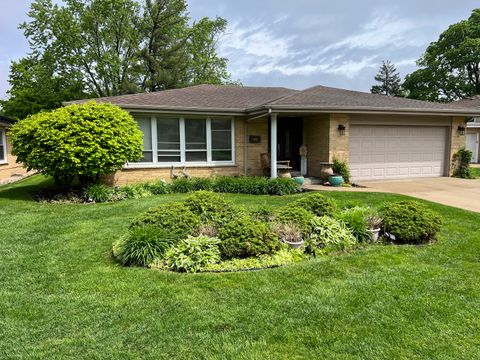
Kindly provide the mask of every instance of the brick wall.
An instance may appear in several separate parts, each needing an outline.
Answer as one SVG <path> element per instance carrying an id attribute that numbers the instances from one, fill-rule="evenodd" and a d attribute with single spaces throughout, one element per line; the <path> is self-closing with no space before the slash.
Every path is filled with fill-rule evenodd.
<path id="1" fill-rule="evenodd" d="M 0 180 L 3 180 L 8 178 L 14 175 L 23 175 L 27 173 L 26 169 L 24 169 L 22 165 L 17 163 L 16 162 L 16 157 L 11 154 L 11 147 L 10 142 L 8 136 L 7 137 L 7 164 L 0 164 Z"/>
<path id="2" fill-rule="evenodd" d="M 466 146 L 466 135 L 461 135 L 458 130 L 458 126 L 462 126 L 466 128 L 465 117 L 452 117 L 451 125 L 450 148 L 450 160 L 449 175 L 451 176 L 453 172 L 452 160 L 455 153 L 461 148 Z"/>
<path id="3" fill-rule="evenodd" d="M 350 119 L 348 115 L 344 114 L 330 114 L 329 142 L 329 162 L 331 162 L 335 159 L 348 162 L 349 160 L 349 125 Z M 338 125 L 343 125 L 346 127 L 344 135 L 341 135 L 338 129 Z"/>
<path id="4" fill-rule="evenodd" d="M 304 143 L 308 149 L 307 161 L 308 175 L 313 176 L 321 176 L 321 168 L 320 163 L 329 161 L 329 140 L 330 132 L 329 134 L 330 125 L 329 114 L 319 114 L 319 115 L 307 117 L 304 118 Z"/>

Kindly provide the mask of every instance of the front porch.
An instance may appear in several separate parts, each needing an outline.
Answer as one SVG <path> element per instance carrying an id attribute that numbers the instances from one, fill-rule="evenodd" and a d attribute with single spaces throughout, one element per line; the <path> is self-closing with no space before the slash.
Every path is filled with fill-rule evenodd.
<path id="1" fill-rule="evenodd" d="M 348 117 L 340 114 L 273 114 L 269 116 L 256 119 L 246 119 L 245 154 L 245 175 L 259 175 L 274 178 L 289 173 L 301 175 L 308 177 L 321 177 L 325 164 L 331 163 L 336 158 L 348 161 Z M 307 154 L 304 158 L 304 165 L 302 169 L 302 158 L 299 151 L 303 144 L 306 148 Z M 339 132 L 339 125 L 345 129 Z"/>

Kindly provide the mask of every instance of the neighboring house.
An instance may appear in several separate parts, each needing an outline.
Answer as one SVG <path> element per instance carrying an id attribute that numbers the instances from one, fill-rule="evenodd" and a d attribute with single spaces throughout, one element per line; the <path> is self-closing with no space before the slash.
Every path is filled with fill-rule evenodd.
<path id="1" fill-rule="evenodd" d="M 20 175 L 24 175 L 26 171 L 21 164 L 16 164 L 16 159 L 11 153 L 11 147 L 9 143 L 8 134 L 8 129 L 13 123 L 12 119 L 5 117 L 0 115 L 0 181 L 4 180 L 13 176 Z"/>
<path id="2" fill-rule="evenodd" d="M 465 124 L 468 119 L 480 115 L 480 110 L 461 107 L 457 105 L 434 103 L 319 86 L 300 91 L 282 88 L 201 85 L 176 90 L 101 98 L 95 101 L 115 104 L 129 111 L 137 121 L 144 134 L 144 147 L 143 158 L 140 162 L 127 164 L 124 169 L 116 174 L 115 182 L 122 184 L 159 178 L 170 179 L 173 165 L 175 173 L 184 168 L 191 176 L 232 175 L 262 175 L 261 154 L 271 153 L 269 171 L 272 177 L 277 177 L 277 160 L 289 160 L 292 168 L 299 170 L 300 164 L 299 148 L 303 144 L 307 146 L 308 176 L 320 176 L 324 166 L 335 158 L 348 161 L 354 181 L 365 180 L 449 176 L 452 154 L 465 144 Z"/>
<path id="3" fill-rule="evenodd" d="M 479 157 L 480 153 L 479 149 L 480 137 L 480 117 L 474 117 L 467 123 L 466 130 L 466 148 L 472 152 L 472 163 L 479 163 Z M 473 109 L 480 111 L 480 95 L 478 95 L 473 97 L 458 101 L 456 103 L 458 106 Z"/>

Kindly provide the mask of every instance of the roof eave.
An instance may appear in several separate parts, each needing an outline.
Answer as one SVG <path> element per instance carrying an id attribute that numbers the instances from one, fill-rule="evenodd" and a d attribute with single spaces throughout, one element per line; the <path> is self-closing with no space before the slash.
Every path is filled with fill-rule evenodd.
<path id="1" fill-rule="evenodd" d="M 471 117 L 476 117 L 480 116 L 480 110 L 474 111 L 467 109 L 425 109 L 403 108 L 386 108 L 364 107 L 333 107 L 327 106 L 323 107 L 315 106 L 299 106 L 265 105 L 265 106 L 249 109 L 248 112 L 250 114 L 262 111 L 270 111 L 280 113 L 290 112 L 307 113 L 346 113 L 369 114 L 392 114 L 415 115 L 435 115 L 448 116 Z"/>

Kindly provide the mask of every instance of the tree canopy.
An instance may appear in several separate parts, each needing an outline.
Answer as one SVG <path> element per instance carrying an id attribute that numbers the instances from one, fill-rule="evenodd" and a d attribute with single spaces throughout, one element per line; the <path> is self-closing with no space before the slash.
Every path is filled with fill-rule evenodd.
<path id="1" fill-rule="evenodd" d="M 401 96 L 402 94 L 401 80 L 400 76 L 395 67 L 391 62 L 387 60 L 386 63 L 384 60 L 378 74 L 375 76 L 375 80 L 380 84 L 372 86 L 371 93 L 378 94 L 383 94 L 389 96 Z"/>
<path id="2" fill-rule="evenodd" d="M 468 19 L 452 25 L 442 33 L 437 41 L 430 44 L 421 58 L 417 63 L 420 68 L 406 77 L 403 85 L 410 98 L 425 100 L 446 102 L 480 94 L 480 9 L 475 9 Z"/>
<path id="3" fill-rule="evenodd" d="M 59 107 L 63 101 L 87 97 L 101 97 L 148 91 L 156 91 L 187 86 L 202 83 L 231 83 L 231 77 L 227 70 L 227 60 L 217 54 L 217 41 L 226 29 L 227 21 L 221 18 L 204 18 L 194 22 L 190 18 L 185 0 L 66 0 L 60 5 L 49 0 L 35 0 L 31 5 L 28 21 L 20 25 L 30 45 L 31 51 L 27 57 L 12 63 L 9 79 L 11 87 L 8 93 L 9 99 L 2 104 L 5 114 L 19 118 L 44 110 Z"/>

